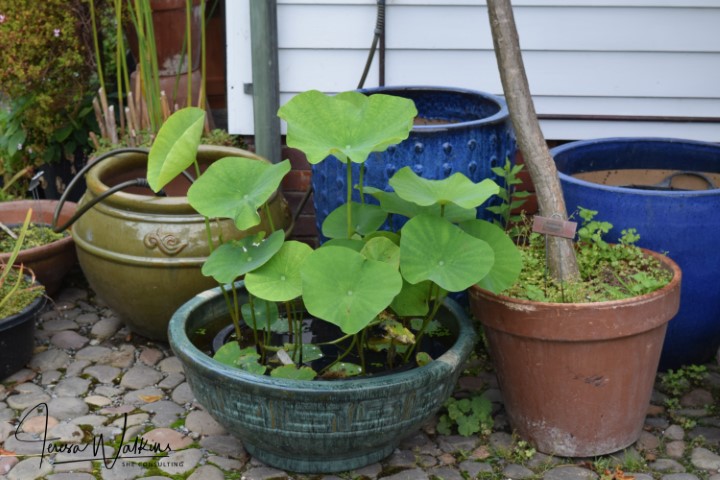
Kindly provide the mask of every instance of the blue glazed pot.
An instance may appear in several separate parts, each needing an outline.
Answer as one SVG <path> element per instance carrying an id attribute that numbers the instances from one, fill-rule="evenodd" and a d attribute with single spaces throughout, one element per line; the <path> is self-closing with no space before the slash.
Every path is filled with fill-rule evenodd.
<path id="1" fill-rule="evenodd" d="M 598 218 L 612 223 L 615 227 L 608 238 L 612 241 L 617 240 L 622 229 L 636 228 L 640 236 L 639 246 L 659 252 L 665 252 L 680 265 L 683 275 L 680 311 L 669 324 L 659 368 L 664 370 L 708 361 L 716 352 L 720 342 L 720 257 L 717 253 L 717 239 L 720 234 L 720 188 L 688 191 L 640 189 L 605 185 L 572 177 L 579 173 L 631 169 L 675 170 L 710 173 L 720 173 L 720 145 L 686 140 L 659 138 L 609 138 L 568 143 L 550 150 L 556 162 L 569 213 L 579 206 L 599 211 Z"/>
<path id="2" fill-rule="evenodd" d="M 407 98 L 413 100 L 419 113 L 418 118 L 427 120 L 427 124 L 419 124 L 413 127 L 408 139 L 397 145 L 389 147 L 385 152 L 372 154 L 365 163 L 364 184 L 389 191 L 388 181 L 396 171 L 408 165 L 419 175 L 428 179 L 443 179 L 457 172 L 463 173 L 476 183 L 488 178 L 499 180 L 491 171 L 492 167 L 504 165 L 506 157 L 513 161 L 516 145 L 506 104 L 502 98 L 483 92 L 456 88 L 418 86 L 414 87 L 383 87 L 360 90 L 367 95 L 379 93 Z M 318 232 L 328 214 L 346 201 L 346 165 L 331 157 L 312 167 L 312 180 Z M 386 227 L 395 230 L 404 224 L 404 219 L 395 219 Z M 353 164 L 353 182 L 357 183 L 359 176 L 359 164 Z M 354 199 L 359 200 L 359 192 L 353 191 Z M 368 198 L 369 203 L 377 203 L 374 199 Z"/>
<path id="3" fill-rule="evenodd" d="M 262 462 L 287 471 L 310 473 L 324 473 L 352 470 L 378 461 L 391 454 L 401 441 L 415 432 L 436 413 L 451 394 L 464 364 L 474 347 L 476 334 L 470 320 L 454 302 L 447 300 L 440 321 L 458 338 L 449 350 L 425 366 L 405 371 L 367 378 L 332 381 L 297 381 L 254 375 L 222 364 L 214 360 L 196 346 L 195 332 L 204 331 L 209 338 L 227 322 L 226 302 L 217 288 L 199 294 L 182 306 L 172 317 L 169 327 L 169 342 L 174 352 L 182 362 L 188 382 L 197 399 L 218 422 L 242 441 L 246 450 Z M 242 288 L 239 296 L 247 296 Z"/>

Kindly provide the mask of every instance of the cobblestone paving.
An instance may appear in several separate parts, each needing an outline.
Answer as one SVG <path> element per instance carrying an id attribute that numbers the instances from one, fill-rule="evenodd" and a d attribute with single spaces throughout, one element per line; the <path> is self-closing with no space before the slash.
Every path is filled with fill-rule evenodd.
<path id="1" fill-rule="evenodd" d="M 536 452 L 511 434 L 502 409 L 502 399 L 492 372 L 459 380 L 458 396 L 483 391 L 493 400 L 494 428 L 489 435 L 467 437 L 437 434 L 434 422 L 404 442 L 392 456 L 382 462 L 343 474 L 304 476 L 271 468 L 248 456 L 241 443 L 222 428 L 195 401 L 180 364 L 166 344 L 130 335 L 120 320 L 85 288 L 78 274 L 39 321 L 35 355 L 27 367 L 0 384 L 0 477 L 12 480 L 50 479 L 55 480 L 173 479 L 210 480 L 227 478 L 253 480 L 290 479 L 452 480 L 471 479 L 617 480 L 634 476 L 634 480 L 720 480 L 720 369 L 716 361 L 708 365 L 704 383 L 671 399 L 656 390 L 640 440 L 626 451 L 603 457 L 583 459 L 554 458 Z M 168 457 L 154 461 L 147 458 L 123 458 L 104 466 L 97 459 L 104 453 L 111 462 L 123 442 L 132 442 L 139 438 L 171 447 Z M 58 444 L 41 442 L 46 431 L 48 438 L 60 438 Z M 620 467 L 626 477 L 607 475 Z"/>

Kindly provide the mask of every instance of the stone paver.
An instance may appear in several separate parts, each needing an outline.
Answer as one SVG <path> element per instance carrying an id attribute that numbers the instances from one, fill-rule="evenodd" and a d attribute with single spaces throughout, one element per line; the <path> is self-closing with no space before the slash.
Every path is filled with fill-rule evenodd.
<path id="1" fill-rule="evenodd" d="M 520 451 L 507 418 L 497 380 L 491 371 L 459 379 L 457 396 L 474 395 L 486 389 L 493 406 L 494 428 L 489 436 L 440 435 L 432 422 L 402 441 L 399 448 L 385 460 L 345 473 L 307 476 L 279 470 L 250 457 L 239 440 L 231 435 L 198 404 L 184 374 L 182 365 L 166 343 L 147 340 L 138 335 L 130 336 L 119 318 L 80 283 L 61 291 L 53 309 L 42 315 L 38 327 L 36 352 L 26 368 L 0 383 L 0 448 L 21 456 L 0 456 L 0 479 L 103 480 L 186 478 L 193 480 L 219 480 L 229 477 L 250 480 L 335 480 L 353 478 L 368 480 L 490 479 L 599 480 L 593 459 L 566 459 L 529 451 L 525 444 Z M 710 364 L 706 383 L 694 386 L 674 400 L 679 408 L 671 412 L 668 394 L 655 389 L 643 432 L 635 445 L 622 452 L 600 458 L 613 467 L 646 465 L 641 471 L 627 472 L 638 480 L 720 480 L 720 418 L 713 416 L 713 405 L 720 403 L 720 365 Z M 43 452 L 41 439 L 47 424 L 48 435 L 60 439 L 59 453 Z M 155 459 L 145 456 L 149 451 L 138 452 L 138 447 L 164 449 L 165 456 Z M 92 441 L 104 447 L 93 456 Z M 16 436 L 19 419 L 26 415 L 25 421 Z M 103 453 L 109 462 L 107 466 L 100 465 Z M 37 456 L 45 453 L 42 468 Z M 83 451 L 71 451 L 88 445 Z"/>

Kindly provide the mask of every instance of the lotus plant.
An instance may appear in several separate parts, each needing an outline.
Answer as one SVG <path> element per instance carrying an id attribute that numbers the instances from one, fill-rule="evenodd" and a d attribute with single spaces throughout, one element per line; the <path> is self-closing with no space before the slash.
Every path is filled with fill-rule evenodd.
<path id="1" fill-rule="evenodd" d="M 418 111 L 411 100 L 380 94 L 368 96 L 354 91 L 331 96 L 313 90 L 295 96 L 277 112 L 287 123 L 287 145 L 303 151 L 313 165 L 332 155 L 347 165 L 348 186 L 347 201 L 326 218 L 321 231 L 328 241 L 318 248 L 287 238 L 283 230 L 262 232 L 243 239 L 216 245 L 201 270 L 223 286 L 238 340 L 227 343 L 214 354 L 217 360 L 259 374 L 306 379 L 364 374 L 368 371 L 366 352 L 383 350 L 389 367 L 400 364 L 421 365 L 432 360 L 420 347 L 422 337 L 438 331 L 436 318 L 448 293 L 463 291 L 475 283 L 498 293 L 515 282 L 522 264 L 517 249 L 501 228 L 477 217 L 477 209 L 500 190 L 491 179 L 475 184 L 459 172 L 442 181 L 421 178 L 406 166 L 390 179 L 391 192 L 364 186 L 361 177 L 353 180 L 351 164 L 365 162 L 372 152 L 380 152 L 407 139 Z M 247 158 L 227 157 L 214 162 L 201 175 L 195 157 L 204 121 L 204 111 L 190 107 L 174 113 L 162 127 L 149 154 L 148 181 L 155 192 L 193 164 L 198 176 L 188 192 L 189 203 L 210 222 L 216 218 L 231 218 L 242 231 L 260 224 L 259 213 L 290 169 L 289 160 L 273 164 Z M 339 345 L 338 357 L 318 371 L 310 367 L 312 361 L 323 355 L 321 346 L 303 342 L 303 317 L 307 315 L 336 326 L 339 337 L 324 343 Z M 398 232 L 380 230 L 389 215 L 401 215 L 409 219 Z M 243 277 L 250 301 L 239 306 L 236 281 Z M 283 331 L 288 341 L 275 345 L 270 341 Z M 352 201 L 352 184 L 361 192 L 361 202 Z M 342 361 L 352 352 L 355 363 Z"/>

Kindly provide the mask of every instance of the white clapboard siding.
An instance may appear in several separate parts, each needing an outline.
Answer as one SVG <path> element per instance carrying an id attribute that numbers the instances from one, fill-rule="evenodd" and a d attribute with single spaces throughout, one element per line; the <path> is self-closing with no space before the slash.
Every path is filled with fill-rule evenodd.
<path id="1" fill-rule="evenodd" d="M 720 0 L 514 0 L 513 5 L 530 86 L 546 138 L 559 140 L 630 135 L 668 136 L 720 142 L 720 110 Z M 492 45 L 484 0 L 387 0 L 385 78 L 386 85 L 443 85 L 503 94 Z M 278 31 L 281 102 L 308 88 L 333 93 L 356 88 L 367 58 L 375 24 L 376 0 L 322 0 L 318 1 L 278 0 Z M 253 134 L 252 97 L 244 87 L 252 82 L 248 2 L 265 0 L 227 0 L 229 130 L 234 133 Z M 365 84 L 366 88 L 378 85 L 378 60 L 376 56 Z"/>

